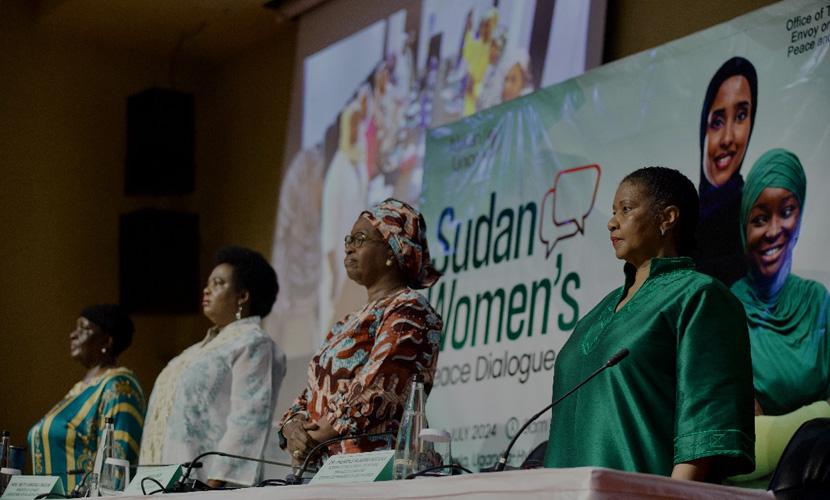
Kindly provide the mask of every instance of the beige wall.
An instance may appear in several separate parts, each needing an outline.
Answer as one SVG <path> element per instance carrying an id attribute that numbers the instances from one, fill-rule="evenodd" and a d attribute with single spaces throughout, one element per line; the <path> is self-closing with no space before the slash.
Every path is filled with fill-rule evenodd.
<path id="1" fill-rule="evenodd" d="M 292 73 L 287 68 L 293 67 L 295 32 L 293 26 L 280 31 L 275 37 L 248 49 L 241 55 L 211 69 L 203 85 L 196 93 L 198 158 L 197 188 L 202 218 L 202 246 L 209 252 L 203 256 L 207 264 L 212 258 L 212 252 L 221 245 L 231 243 L 242 244 L 270 256 L 275 225 L 278 188 L 282 171 L 281 165 L 287 127 L 287 115 Z"/>
<path id="2" fill-rule="evenodd" d="M 126 97 L 147 87 L 166 84 L 168 59 L 92 46 L 48 33 L 36 21 L 28 2 L 2 2 L 0 8 L 0 226 L 3 241 L 0 245 L 0 361 L 0 427 L 10 429 L 15 444 L 23 444 L 28 428 L 67 392 L 73 383 L 81 378 L 84 370 L 68 357 L 68 335 L 81 308 L 90 303 L 118 300 L 118 215 L 143 206 L 188 210 L 200 214 L 202 275 L 208 273 L 213 254 L 221 244 L 238 243 L 270 255 L 291 75 L 294 32 L 291 26 L 276 28 L 274 36 L 226 62 L 211 64 L 181 64 L 177 70 L 178 89 L 196 93 L 196 192 L 189 197 L 129 198 L 123 195 L 123 165 L 126 131 Z M 156 375 L 169 359 L 203 335 L 208 323 L 199 315 L 134 316 L 137 332 L 132 346 L 122 357 L 121 362 L 135 370 L 148 395 Z"/>
<path id="3" fill-rule="evenodd" d="M 197 190 L 183 198 L 134 199 L 123 196 L 123 159 L 125 151 L 125 97 L 152 85 L 163 85 L 168 61 L 162 58 L 89 45 L 49 34 L 36 24 L 27 0 L 1 1 L 0 8 L 0 289 L 0 426 L 12 431 L 13 442 L 22 445 L 27 429 L 81 377 L 84 371 L 68 358 L 68 333 L 84 304 L 118 299 L 118 215 L 144 205 L 190 210 L 200 214 L 202 275 L 209 271 L 211 256 L 218 246 L 230 242 L 249 246 L 270 256 L 278 184 L 280 179 L 297 34 L 293 24 L 275 30 L 274 36 L 225 61 L 211 64 L 182 63 L 177 71 L 181 89 L 196 93 Z M 664 43 L 770 3 L 762 0 L 712 1 L 610 0 L 605 61 L 613 60 Z M 135 316 L 137 331 L 133 346 L 121 360 L 136 371 L 148 395 L 157 373 L 172 356 L 203 335 L 208 322 L 197 316 Z"/>
<path id="4" fill-rule="evenodd" d="M 607 0 L 608 4 L 605 47 L 603 61 L 608 62 L 640 52 L 691 34 L 776 2 L 776 0 Z"/>

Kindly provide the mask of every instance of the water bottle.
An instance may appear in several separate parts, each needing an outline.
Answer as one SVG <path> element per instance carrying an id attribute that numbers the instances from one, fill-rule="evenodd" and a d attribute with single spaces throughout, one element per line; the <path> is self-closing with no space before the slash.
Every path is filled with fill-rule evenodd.
<path id="1" fill-rule="evenodd" d="M 0 468 L 7 467 L 8 461 L 8 455 L 10 444 L 10 432 L 4 429 L 0 438 Z"/>
<path id="2" fill-rule="evenodd" d="M 0 496 L 4 492 L 11 477 L 9 466 L 8 457 L 10 445 L 10 431 L 4 430 L 0 439 Z"/>
<path id="3" fill-rule="evenodd" d="M 99 484 L 103 469 L 106 459 L 114 457 L 114 421 L 112 417 L 105 418 L 105 424 L 102 436 L 99 442 L 94 464 L 93 470 L 88 479 L 95 479 L 94 489 L 90 483 L 89 496 L 100 496 L 100 491 Z"/>
<path id="4" fill-rule="evenodd" d="M 426 427 L 425 422 L 425 407 L 424 380 L 422 375 L 415 375 L 411 380 L 408 394 L 396 441 L 393 474 L 394 479 L 404 479 L 409 475 L 417 471 L 423 443 L 419 436 L 422 429 Z"/>

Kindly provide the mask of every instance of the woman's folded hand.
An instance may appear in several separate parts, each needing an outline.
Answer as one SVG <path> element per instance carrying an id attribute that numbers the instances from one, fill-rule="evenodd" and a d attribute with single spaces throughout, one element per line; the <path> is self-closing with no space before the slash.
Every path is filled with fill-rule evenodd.
<path id="1" fill-rule="evenodd" d="M 297 417 L 291 420 L 283 426 L 282 432 L 287 441 L 287 447 L 292 459 L 296 463 L 300 463 L 304 460 L 308 453 L 317 443 L 307 432 L 306 426 L 316 428 L 316 424 L 312 422 L 308 422 L 306 419 Z"/>

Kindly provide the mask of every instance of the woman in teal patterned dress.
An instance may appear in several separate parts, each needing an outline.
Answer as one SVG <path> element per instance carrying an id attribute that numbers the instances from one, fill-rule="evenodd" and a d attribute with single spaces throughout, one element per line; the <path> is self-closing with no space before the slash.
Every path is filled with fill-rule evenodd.
<path id="1" fill-rule="evenodd" d="M 117 305 L 104 304 L 91 306 L 82 311 L 75 328 L 70 334 L 70 355 L 87 369 L 84 378 L 73 386 L 64 398 L 56 405 L 29 431 L 28 438 L 33 473 L 39 475 L 57 475 L 62 478 L 67 491 L 71 491 L 85 473 L 91 471 L 105 419 L 110 416 L 114 419 L 115 433 L 114 449 L 116 456 L 128 460 L 133 464 L 137 463 L 145 412 L 145 398 L 135 374 L 127 368 L 118 366 L 118 357 L 131 343 L 134 327 L 126 313 Z"/>

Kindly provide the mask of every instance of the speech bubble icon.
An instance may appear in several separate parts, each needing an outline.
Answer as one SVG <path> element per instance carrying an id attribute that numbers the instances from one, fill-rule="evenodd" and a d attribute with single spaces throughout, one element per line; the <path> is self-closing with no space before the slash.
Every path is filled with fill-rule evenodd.
<path id="1" fill-rule="evenodd" d="M 546 245 L 546 258 L 548 258 L 559 241 L 572 237 L 578 234 L 584 234 L 585 220 L 593 209 L 601 175 L 601 167 L 597 164 L 592 164 L 559 171 L 555 176 L 553 186 L 547 192 L 542 200 L 540 216 L 539 238 Z"/>

